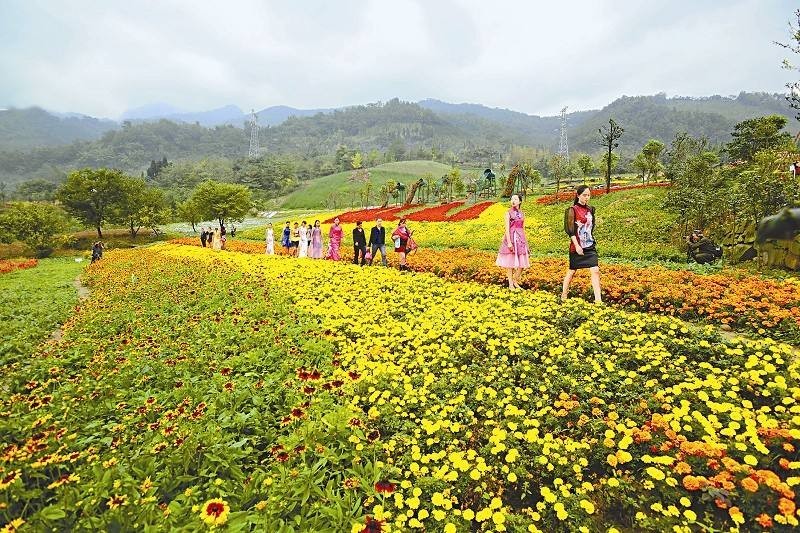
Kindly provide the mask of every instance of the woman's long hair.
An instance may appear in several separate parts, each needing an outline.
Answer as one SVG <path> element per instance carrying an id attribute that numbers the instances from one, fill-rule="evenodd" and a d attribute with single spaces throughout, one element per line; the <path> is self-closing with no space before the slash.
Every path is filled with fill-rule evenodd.
<path id="1" fill-rule="evenodd" d="M 577 205 L 579 202 L 578 198 L 582 193 L 588 189 L 589 189 L 589 185 L 583 184 L 577 187 L 575 196 L 573 201 L 573 205 Z"/>

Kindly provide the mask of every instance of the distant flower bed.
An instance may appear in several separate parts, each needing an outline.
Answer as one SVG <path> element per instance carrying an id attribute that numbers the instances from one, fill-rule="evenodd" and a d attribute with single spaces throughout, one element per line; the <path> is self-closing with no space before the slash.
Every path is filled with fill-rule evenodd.
<path id="1" fill-rule="evenodd" d="M 34 258 L 32 259 L 16 259 L 0 260 L 0 274 L 4 274 L 19 270 L 36 267 L 38 264 L 38 260 Z"/>
<path id="2" fill-rule="evenodd" d="M 397 214 L 405 210 L 412 209 L 419 206 L 419 204 L 413 204 L 409 205 L 402 205 L 393 207 L 381 208 L 370 208 L 347 212 L 326 220 L 322 223 L 328 224 L 333 223 L 334 218 L 339 218 L 341 223 L 354 223 L 360 221 L 373 221 L 379 218 L 390 221 L 398 219 Z"/>
<path id="3" fill-rule="evenodd" d="M 496 202 L 491 201 L 485 201 L 459 211 L 448 217 L 447 221 L 453 222 L 454 221 L 462 221 L 476 219 L 487 209 Z"/>
<path id="4" fill-rule="evenodd" d="M 572 200 L 575 195 L 574 191 L 563 191 L 556 194 L 546 195 L 540 197 L 536 199 L 537 203 L 548 205 Z M 626 190 L 647 188 L 654 187 L 666 187 L 670 186 L 670 183 L 664 182 L 654 183 L 630 185 L 618 186 L 612 186 L 609 192 L 614 192 Z M 593 197 L 601 196 L 606 194 L 605 186 L 601 189 L 592 189 L 591 193 Z"/>
<path id="5" fill-rule="evenodd" d="M 495 202 L 490 201 L 482 202 L 456 212 L 448 217 L 448 213 L 464 206 L 465 201 L 456 201 L 440 205 L 420 209 L 421 204 L 404 205 L 390 208 L 371 208 L 348 212 L 338 215 L 341 223 L 353 223 L 359 221 L 373 221 L 378 218 L 387 221 L 395 221 L 403 217 L 413 221 L 438 222 L 447 222 L 471 220 L 476 218 Z M 333 218 L 323 221 L 328 224 L 333 222 Z"/>
<path id="6" fill-rule="evenodd" d="M 409 214 L 406 218 L 413 221 L 440 222 L 448 221 L 447 213 L 452 210 L 462 206 L 466 202 L 462 201 L 456 201 L 428 208 Z"/>

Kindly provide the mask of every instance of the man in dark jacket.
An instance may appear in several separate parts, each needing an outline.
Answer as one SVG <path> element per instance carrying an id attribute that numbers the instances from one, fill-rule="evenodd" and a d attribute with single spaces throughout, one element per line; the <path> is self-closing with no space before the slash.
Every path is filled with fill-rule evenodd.
<path id="1" fill-rule="evenodd" d="M 382 221 L 379 217 L 376 221 L 376 225 L 371 230 L 369 244 L 371 248 L 371 257 L 369 262 L 370 266 L 375 258 L 376 251 L 380 250 L 382 257 L 382 265 L 387 267 L 387 261 L 385 241 L 385 229 L 382 225 Z"/>
<path id="2" fill-rule="evenodd" d="M 205 227 L 201 228 L 200 238 L 202 246 L 202 247 L 206 247 L 207 242 L 208 238 L 208 234 Z"/>
<path id="3" fill-rule="evenodd" d="M 701 232 L 695 231 L 690 236 L 688 242 L 688 252 L 689 258 L 700 264 L 711 263 L 721 256 L 721 251 L 717 245 L 710 239 L 704 236 Z"/>
<path id="4" fill-rule="evenodd" d="M 354 259 L 354 264 L 359 264 L 359 253 L 361 258 L 360 265 L 363 266 L 366 261 L 366 245 L 367 243 L 365 233 L 362 227 L 362 221 L 356 221 L 356 227 L 353 231 Z"/>

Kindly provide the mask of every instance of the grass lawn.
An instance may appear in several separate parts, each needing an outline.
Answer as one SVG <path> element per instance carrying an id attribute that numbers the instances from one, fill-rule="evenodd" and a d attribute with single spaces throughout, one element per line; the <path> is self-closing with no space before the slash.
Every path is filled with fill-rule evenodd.
<path id="1" fill-rule="evenodd" d="M 284 198 L 281 207 L 282 209 L 325 208 L 328 197 L 334 191 L 344 193 L 342 203 L 336 206 L 342 208 L 358 203 L 357 191 L 362 188 L 363 184 L 350 182 L 351 171 L 345 171 L 318 178 L 304 183 L 301 187 Z M 406 161 L 383 164 L 369 169 L 373 186 L 372 198 L 371 203 L 378 203 L 378 189 L 387 182 L 399 182 L 406 184 L 408 192 L 412 183 L 427 173 L 438 178 L 450 170 L 449 166 L 437 162 L 425 161 Z"/>
<path id="2" fill-rule="evenodd" d="M 76 262 L 74 258 L 41 259 L 37 267 L 0 275 L 0 365 L 4 366 L 30 355 L 39 343 L 45 339 L 65 321 L 77 300 L 77 291 L 73 284 L 74 280 L 86 265 L 86 261 Z"/>

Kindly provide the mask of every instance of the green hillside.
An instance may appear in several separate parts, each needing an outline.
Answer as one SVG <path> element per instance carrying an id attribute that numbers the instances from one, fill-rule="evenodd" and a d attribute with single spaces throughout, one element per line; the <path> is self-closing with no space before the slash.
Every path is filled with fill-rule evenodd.
<path id="1" fill-rule="evenodd" d="M 283 199 L 280 206 L 285 209 L 314 208 L 327 208 L 326 202 L 332 192 L 344 193 L 342 198 L 346 205 L 350 205 L 352 195 L 364 185 L 349 181 L 352 173 L 348 171 L 324 176 L 304 183 L 301 187 Z M 429 161 L 403 161 L 383 164 L 369 169 L 373 190 L 373 199 L 370 203 L 374 204 L 378 203 L 377 191 L 383 185 L 389 182 L 400 182 L 409 185 L 427 173 L 437 178 L 449 171 L 450 167 L 441 163 Z"/>

